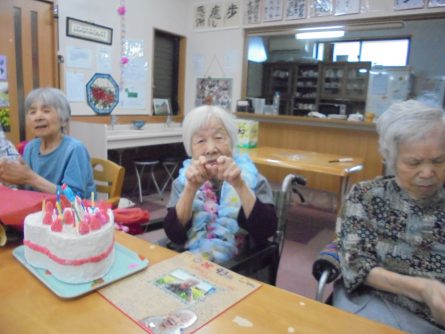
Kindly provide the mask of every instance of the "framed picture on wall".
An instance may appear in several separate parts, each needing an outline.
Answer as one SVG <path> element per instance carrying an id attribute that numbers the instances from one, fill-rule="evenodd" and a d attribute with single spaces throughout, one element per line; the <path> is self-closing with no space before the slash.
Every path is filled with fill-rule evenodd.
<path id="1" fill-rule="evenodd" d="M 100 73 L 95 73 L 86 85 L 87 102 L 90 107 L 96 114 L 101 115 L 107 115 L 111 113 L 119 102 L 119 88 L 116 82 L 110 74 Z"/>
<path id="2" fill-rule="evenodd" d="M 225 2 L 224 21 L 223 25 L 225 26 L 223 27 L 237 27 L 240 25 L 241 7 L 241 1 L 239 0 L 230 0 Z"/>
<path id="3" fill-rule="evenodd" d="M 163 98 L 155 98 L 154 97 L 153 102 L 154 115 L 158 116 L 161 115 L 171 115 L 171 109 L 169 99 Z"/>
<path id="4" fill-rule="evenodd" d="M 306 17 L 306 0 L 286 0 L 285 17 L 286 20 L 289 20 L 302 19 Z"/>
<path id="5" fill-rule="evenodd" d="M 262 0 L 245 0 L 244 3 L 244 18 L 245 24 L 257 24 L 261 23 L 262 16 L 261 14 L 262 4 L 263 4 Z"/>
<path id="6" fill-rule="evenodd" d="M 223 25 L 224 5 L 225 4 L 221 1 L 217 2 L 211 3 L 208 6 L 207 27 L 208 28 L 221 28 Z"/>
<path id="7" fill-rule="evenodd" d="M 232 79 L 228 78 L 209 78 L 197 78 L 197 90 L 195 102 L 195 106 L 208 105 L 217 105 L 227 110 L 231 110 L 232 92 Z"/>
<path id="8" fill-rule="evenodd" d="M 423 8 L 425 4 L 425 0 L 394 0 L 394 10 L 399 10 L 414 9 Z"/>
<path id="9" fill-rule="evenodd" d="M 103 26 L 80 20 L 68 17 L 66 19 L 66 35 L 70 37 L 91 41 L 108 45 L 112 45 L 112 41 L 113 29 L 108 27 Z"/>
<path id="10" fill-rule="evenodd" d="M 283 4 L 282 0 L 264 0 L 264 15 L 263 22 L 282 20 L 283 16 Z"/>
<path id="11" fill-rule="evenodd" d="M 334 11 L 334 15 L 340 15 L 355 14 L 360 12 L 360 0 L 336 0 L 335 3 Z"/>
<path id="12" fill-rule="evenodd" d="M 333 7 L 333 0 L 312 0 L 312 12 L 311 10 L 312 15 L 310 16 L 316 16 L 314 17 L 332 15 Z"/>
<path id="13" fill-rule="evenodd" d="M 428 2 L 428 6 L 429 8 L 434 7 L 444 7 L 445 5 L 445 0 L 429 0 Z"/>
<path id="14" fill-rule="evenodd" d="M 206 27 L 206 21 L 208 8 L 207 10 L 207 4 L 200 4 L 195 6 L 194 11 L 193 25 L 195 29 L 205 29 Z"/>

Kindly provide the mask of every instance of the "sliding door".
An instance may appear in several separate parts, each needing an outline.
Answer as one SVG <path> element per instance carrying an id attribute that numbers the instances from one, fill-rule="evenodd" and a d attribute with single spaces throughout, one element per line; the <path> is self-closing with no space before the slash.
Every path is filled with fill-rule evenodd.
<path id="1" fill-rule="evenodd" d="M 50 86 L 58 87 L 57 47 L 56 42 L 57 22 L 54 14 L 52 2 L 31 0 L 1 0 L 0 5 L 0 26 L 2 33 L 0 37 L 0 55 L 6 56 L 7 66 L 7 75 L 6 80 L 9 93 L 9 109 L 11 121 L 11 132 L 7 135 L 14 143 L 26 139 L 31 139 L 30 132 L 26 130 L 25 119 L 24 100 L 28 92 L 34 88 Z"/>

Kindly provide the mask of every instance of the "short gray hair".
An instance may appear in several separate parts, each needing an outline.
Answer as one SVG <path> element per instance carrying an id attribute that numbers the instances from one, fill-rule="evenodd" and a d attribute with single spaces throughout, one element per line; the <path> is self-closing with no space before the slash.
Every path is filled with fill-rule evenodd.
<path id="1" fill-rule="evenodd" d="M 186 114 L 183 123 L 183 141 L 186 152 L 188 156 L 192 156 L 192 136 L 199 130 L 209 122 L 212 118 L 216 118 L 222 122 L 230 137 L 232 153 L 237 141 L 237 129 L 234 116 L 224 109 L 218 106 L 203 105 L 192 110 Z"/>
<path id="2" fill-rule="evenodd" d="M 415 100 L 410 100 L 402 102 L 394 103 L 378 118 L 376 124 L 379 137 L 379 150 L 384 159 L 384 162 L 389 173 L 395 172 L 395 166 L 398 154 L 399 146 L 402 143 L 416 141 L 424 137 L 434 129 L 441 125 L 445 130 L 445 120 L 443 110 L 436 106 L 432 106 Z M 445 145 L 445 131 L 443 139 Z"/>
<path id="3" fill-rule="evenodd" d="M 33 103 L 39 102 L 47 106 L 54 107 L 58 113 L 62 124 L 62 128 L 61 131 L 63 132 L 69 120 L 71 113 L 71 109 L 68 101 L 64 93 L 60 90 L 55 88 L 49 87 L 43 88 L 38 88 L 31 91 L 27 96 L 25 100 L 25 109 L 27 113 Z"/>

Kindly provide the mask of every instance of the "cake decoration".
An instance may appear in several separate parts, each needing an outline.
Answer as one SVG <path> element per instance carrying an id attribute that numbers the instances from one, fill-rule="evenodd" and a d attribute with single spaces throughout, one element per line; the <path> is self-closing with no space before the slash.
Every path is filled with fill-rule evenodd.
<path id="1" fill-rule="evenodd" d="M 55 206 L 50 202 L 42 202 L 42 211 L 28 215 L 25 219 L 24 232 L 25 258 L 29 264 L 39 268 L 43 268 L 52 273 L 55 278 L 68 283 L 83 283 L 102 278 L 110 269 L 114 260 L 114 217 L 112 212 L 104 202 L 94 202 L 94 194 L 90 206 L 72 192 L 68 186 L 63 185 L 57 193 Z M 62 202 L 62 195 L 68 200 L 69 204 L 65 201 Z"/>

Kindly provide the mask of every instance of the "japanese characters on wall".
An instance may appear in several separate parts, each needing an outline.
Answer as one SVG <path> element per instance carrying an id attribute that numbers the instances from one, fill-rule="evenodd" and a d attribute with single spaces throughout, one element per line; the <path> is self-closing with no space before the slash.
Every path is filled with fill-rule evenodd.
<path id="1" fill-rule="evenodd" d="M 241 0 L 228 0 L 224 1 L 221 1 L 199 4 L 195 6 L 193 22 L 195 30 L 205 30 L 221 28 L 232 28 L 239 27 L 240 23 L 240 12 Z"/>
<path id="2" fill-rule="evenodd" d="M 243 25 L 252 25 L 271 22 L 303 19 L 309 17 L 318 17 L 336 15 L 345 15 L 362 13 L 368 10 L 368 0 L 237 0 L 227 1 L 215 1 L 196 5 L 194 9 L 194 28 L 197 30 L 208 30 L 220 28 L 228 28 L 241 26 L 241 17 Z M 440 7 L 445 6 L 445 0 L 394 0 L 393 9 L 396 11 L 416 9 Z"/>

